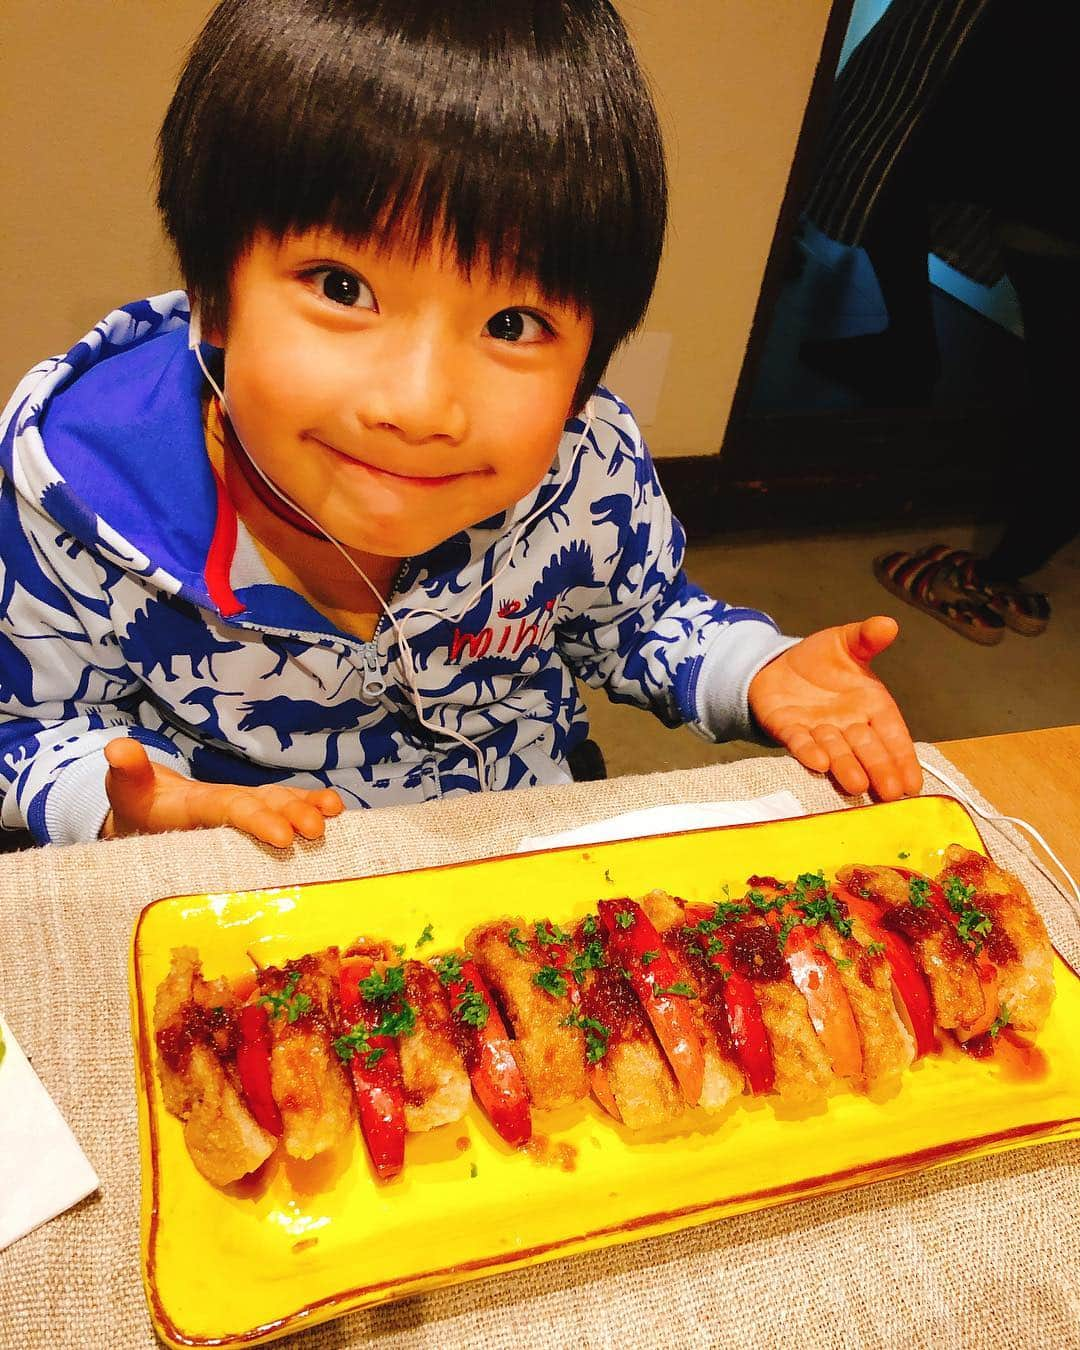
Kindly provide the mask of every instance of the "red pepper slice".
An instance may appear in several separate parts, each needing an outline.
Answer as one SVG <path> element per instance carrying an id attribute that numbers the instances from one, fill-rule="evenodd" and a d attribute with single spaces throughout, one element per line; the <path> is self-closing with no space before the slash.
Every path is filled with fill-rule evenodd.
<path id="1" fill-rule="evenodd" d="M 795 906 L 786 903 L 782 912 L 784 918 L 800 920 L 787 934 L 782 953 L 794 983 L 804 997 L 811 1022 L 829 1057 L 834 1072 L 841 1077 L 856 1077 L 862 1072 L 863 1058 L 861 1039 L 842 979 L 832 959 L 822 950 L 812 929 L 802 922 L 803 916 Z M 774 909 L 766 915 L 767 922 L 778 932 L 781 928 L 781 918 Z"/>
<path id="2" fill-rule="evenodd" d="M 859 918 L 874 942 L 883 945 L 885 957 L 889 964 L 894 990 L 900 1002 L 915 1043 L 915 1058 L 936 1051 L 936 1042 L 932 1003 L 928 985 L 915 960 L 911 949 L 900 935 L 880 924 L 885 910 L 881 904 L 857 895 L 837 882 L 832 887 L 838 899 L 844 903 L 849 913 Z"/>
<path id="3" fill-rule="evenodd" d="M 256 1002 L 242 1007 L 239 1016 L 239 1040 L 236 1056 L 236 1064 L 244 1099 L 253 1117 L 262 1128 L 276 1137 L 280 1137 L 283 1132 L 283 1123 L 271 1088 L 271 1055 L 272 1041 L 267 1010 L 264 1004 Z"/>
<path id="4" fill-rule="evenodd" d="M 704 1057 L 701 1042 L 685 996 L 668 992 L 678 979 L 677 971 L 656 929 L 637 903 L 629 899 L 606 899 L 598 902 L 598 912 L 608 938 L 609 949 L 625 971 L 632 987 L 650 1021 L 687 1102 L 696 1106 L 700 1100 L 704 1076 Z M 647 962 L 642 959 L 647 952 L 651 956 Z"/>
<path id="5" fill-rule="evenodd" d="M 368 1039 L 369 1051 L 354 1053 L 348 1065 L 352 1079 L 363 1137 L 376 1174 L 382 1180 L 398 1175 L 403 1168 L 405 1141 L 404 1088 L 399 1054 L 393 1037 L 372 1035 Z M 370 1033 L 380 1022 L 378 1009 L 366 1003 L 360 995 L 359 983 L 373 972 L 374 962 L 366 956 L 342 961 L 339 989 L 340 1009 L 347 1031 L 360 1022 Z M 382 1051 L 380 1055 L 372 1056 L 371 1051 Z"/>
<path id="6" fill-rule="evenodd" d="M 466 1047 L 465 1059 L 475 1093 L 498 1134 L 507 1142 L 516 1146 L 527 1143 L 532 1135 L 531 1110 L 523 1076 L 514 1056 L 507 1028 L 478 969 L 471 959 L 460 961 L 460 975 L 449 979 L 445 968 L 436 963 L 435 968 L 450 998 L 451 1010 Z M 478 995 L 488 1010 L 482 1026 L 462 1019 L 463 1004 L 472 995 Z"/>
<path id="7" fill-rule="evenodd" d="M 954 1029 L 953 1034 L 958 1041 L 963 1042 L 988 1031 L 1000 1013 L 1000 1001 L 997 968 L 985 956 L 972 952 L 984 1000 L 984 1013 L 973 1023 L 961 1029 Z M 916 878 L 928 882 L 927 895 L 932 905 L 957 933 L 966 949 L 971 951 L 970 946 L 958 934 L 960 917 L 951 907 L 940 884 L 935 880 L 910 869 L 899 867 L 892 869 L 909 881 Z"/>
<path id="8" fill-rule="evenodd" d="M 770 1092 L 774 1086 L 775 1068 L 761 1009 L 751 981 L 735 969 L 726 951 L 709 951 L 709 934 L 699 932 L 698 939 L 702 952 L 713 967 L 724 972 L 723 1003 L 737 1059 L 751 1093 L 757 1095 Z M 688 907 L 686 913 L 691 924 L 712 917 L 713 909 Z"/>

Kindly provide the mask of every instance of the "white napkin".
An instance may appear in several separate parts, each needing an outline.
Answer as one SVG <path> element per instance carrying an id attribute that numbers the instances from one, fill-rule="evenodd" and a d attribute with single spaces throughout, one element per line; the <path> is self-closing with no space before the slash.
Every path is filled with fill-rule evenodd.
<path id="1" fill-rule="evenodd" d="M 0 1062 L 0 1251 L 98 1189 L 99 1181 L 87 1158 L 7 1026 L 0 1017 L 4 1045 Z"/>
<path id="2" fill-rule="evenodd" d="M 787 790 L 752 799 L 723 802 L 682 804 L 675 806 L 659 806 L 626 813 L 564 832 L 546 836 L 523 838 L 516 851 L 525 852 L 576 844 L 587 844 L 716 826 L 751 823 L 802 816 L 806 813 L 797 798 Z"/>

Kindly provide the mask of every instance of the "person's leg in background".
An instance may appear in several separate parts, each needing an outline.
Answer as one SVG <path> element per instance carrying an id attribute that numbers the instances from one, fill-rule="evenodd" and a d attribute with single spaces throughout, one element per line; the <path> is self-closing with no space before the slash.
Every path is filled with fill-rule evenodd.
<path id="1" fill-rule="evenodd" d="M 851 387 L 871 403 L 907 405 L 927 401 L 940 374 L 940 358 L 934 324 L 928 268 L 929 232 L 928 170 L 925 132 L 921 129 L 914 133 L 888 176 L 867 223 L 862 242 L 876 275 L 888 321 L 885 330 L 832 340 L 808 340 L 800 346 L 800 358 L 812 368 Z"/>
<path id="2" fill-rule="evenodd" d="M 1010 509 L 1004 533 L 990 554 L 977 568 L 979 579 L 989 582 L 1018 581 L 1041 568 L 1080 531 L 1080 420 L 1074 391 L 1080 376 L 1080 250 L 1074 246 L 1071 257 L 1067 251 L 1036 253 L 1009 248 L 1006 252 L 1006 270 L 1020 303 L 1025 333 L 1025 360 L 1029 383 L 1031 434 L 1017 450 L 1007 492 Z"/>

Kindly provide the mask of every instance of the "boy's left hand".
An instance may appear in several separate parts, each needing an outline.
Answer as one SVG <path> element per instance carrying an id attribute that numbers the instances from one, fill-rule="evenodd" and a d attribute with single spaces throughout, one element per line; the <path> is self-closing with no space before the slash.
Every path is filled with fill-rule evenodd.
<path id="1" fill-rule="evenodd" d="M 842 790 L 857 795 L 871 789 L 880 800 L 889 801 L 920 792 L 922 776 L 910 735 L 898 707 L 880 680 L 870 671 L 869 661 L 893 642 L 899 629 L 895 620 L 878 615 L 866 620 L 816 632 L 779 655 L 756 674 L 749 686 L 749 706 L 760 727 L 810 770 L 830 773 Z"/>

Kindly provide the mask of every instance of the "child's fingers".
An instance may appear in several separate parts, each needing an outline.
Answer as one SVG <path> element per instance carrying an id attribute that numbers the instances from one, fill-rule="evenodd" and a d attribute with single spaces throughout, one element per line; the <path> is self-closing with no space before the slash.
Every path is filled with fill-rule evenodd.
<path id="1" fill-rule="evenodd" d="M 106 793 L 111 809 L 105 832 L 111 836 L 133 833 L 145 829 L 153 803 L 155 775 L 154 768 L 141 744 L 132 738 L 121 737 L 108 742 L 104 751 L 109 767 L 105 777 Z"/>
<path id="2" fill-rule="evenodd" d="M 827 754 L 814 740 L 808 729 L 804 725 L 783 723 L 765 728 L 787 751 L 805 767 L 813 771 L 822 773 L 828 770 L 830 761 Z"/>
<path id="3" fill-rule="evenodd" d="M 844 639 L 850 654 L 855 660 L 863 664 L 867 664 L 882 651 L 892 644 L 900 630 L 896 620 L 887 616 L 877 615 L 863 621 L 850 623 L 843 627 Z"/>
<path id="4" fill-rule="evenodd" d="M 325 828 L 325 816 L 318 806 L 305 795 L 296 794 L 291 796 L 281 803 L 280 810 L 296 832 L 306 839 L 317 839 L 323 836 Z"/>
<path id="5" fill-rule="evenodd" d="M 219 817 L 201 822 L 207 825 L 229 825 L 275 847 L 287 849 L 294 841 L 294 828 L 279 808 L 275 809 L 258 792 L 242 791 L 220 799 L 212 805 L 211 814 Z"/>
<path id="6" fill-rule="evenodd" d="M 324 817 L 331 818 L 341 814 L 345 809 L 344 803 L 337 791 L 333 789 L 325 789 L 321 790 L 312 790 L 306 794 Z"/>
<path id="7" fill-rule="evenodd" d="M 131 782 L 151 782 L 153 778 L 153 768 L 144 748 L 140 742 L 130 737 L 119 737 L 107 743 L 104 752 L 111 769 L 118 778 Z"/>
<path id="8" fill-rule="evenodd" d="M 910 733 L 899 710 L 894 707 L 882 715 L 873 719 L 872 726 L 895 765 L 904 795 L 918 795 L 922 787 L 922 772 Z"/>
<path id="9" fill-rule="evenodd" d="M 883 801 L 898 800 L 903 794 L 903 786 L 900 771 L 893 756 L 883 743 L 876 731 L 866 724 L 856 724 L 847 729 L 845 736 L 848 743 L 862 767 L 875 794 Z"/>
<path id="10" fill-rule="evenodd" d="M 870 784 L 868 777 L 850 744 L 837 727 L 821 724 L 813 729 L 814 740 L 829 758 L 829 770 L 843 791 L 856 795 L 866 792 Z"/>

